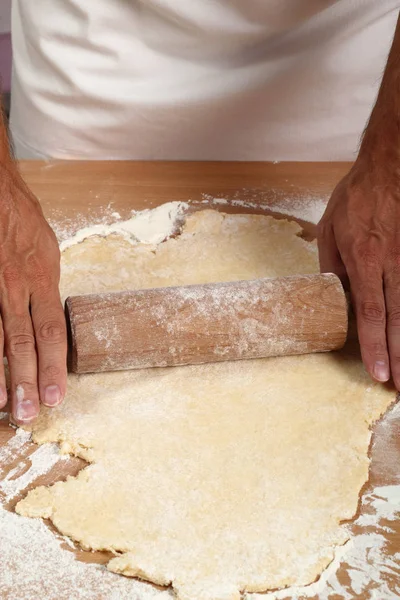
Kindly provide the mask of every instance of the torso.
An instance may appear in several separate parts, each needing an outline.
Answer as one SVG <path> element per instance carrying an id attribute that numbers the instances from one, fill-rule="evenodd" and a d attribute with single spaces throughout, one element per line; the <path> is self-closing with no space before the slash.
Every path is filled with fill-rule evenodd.
<path id="1" fill-rule="evenodd" d="M 398 6 L 397 0 L 215 0 L 211 2 L 167 0 L 98 0 L 94 3 L 82 3 L 75 0 L 31 2 L 27 0 L 15 0 L 13 20 L 14 69 L 11 126 L 17 153 L 27 157 L 118 159 L 326 160 L 352 159 L 375 97 L 395 28 Z"/>

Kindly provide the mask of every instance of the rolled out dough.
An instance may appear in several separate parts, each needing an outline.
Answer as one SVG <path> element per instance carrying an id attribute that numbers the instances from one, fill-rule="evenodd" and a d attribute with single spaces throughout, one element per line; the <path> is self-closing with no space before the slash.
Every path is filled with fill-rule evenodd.
<path id="1" fill-rule="evenodd" d="M 369 380 L 358 357 L 340 353 L 86 376 L 70 376 L 68 397 L 58 409 L 43 409 L 32 431 L 36 442 L 58 441 L 63 451 L 86 458 L 91 464 L 77 475 L 50 487 L 38 487 L 17 505 L 17 513 L 37 517 L 49 517 L 58 529 L 87 548 L 112 550 L 118 554 L 108 564 L 110 570 L 163 585 L 171 584 L 180 600 L 231 600 L 239 598 L 241 591 L 260 591 L 313 581 L 333 558 L 334 547 L 345 542 L 348 536 L 340 521 L 351 518 L 356 513 L 359 490 L 367 479 L 370 426 L 394 399 L 394 394 Z M 295 224 L 262 216 L 224 215 L 209 210 L 189 216 L 182 234 L 155 247 L 132 244 L 116 236 L 107 238 L 94 237 L 65 251 L 62 257 L 62 288 L 67 294 L 317 272 L 316 247 L 297 236 L 301 229 Z"/>

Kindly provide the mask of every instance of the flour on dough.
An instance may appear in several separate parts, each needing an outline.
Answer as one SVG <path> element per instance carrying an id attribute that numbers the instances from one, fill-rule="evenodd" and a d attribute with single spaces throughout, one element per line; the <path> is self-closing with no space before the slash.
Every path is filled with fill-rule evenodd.
<path id="1" fill-rule="evenodd" d="M 84 548 L 112 550 L 117 554 L 107 565 L 112 571 L 173 587 L 179 600 L 232 600 L 240 597 L 240 591 L 261 591 L 312 582 L 333 558 L 334 548 L 349 538 L 341 522 L 356 513 L 359 491 L 368 477 L 370 426 L 394 399 L 394 394 L 369 380 L 358 358 L 341 353 L 69 377 L 69 395 L 58 409 L 43 409 L 33 428 L 33 439 L 39 443 L 58 441 L 62 450 L 85 458 L 91 464 L 77 475 L 52 486 L 35 488 L 16 506 L 19 514 L 49 518 L 62 533 L 79 542 Z M 119 237 L 94 237 L 67 249 L 62 255 L 62 290 L 64 295 L 112 290 L 309 273 L 318 271 L 316 247 L 300 238 L 297 224 L 256 215 L 223 215 L 211 210 L 189 216 L 181 235 L 157 246 L 133 245 Z"/>

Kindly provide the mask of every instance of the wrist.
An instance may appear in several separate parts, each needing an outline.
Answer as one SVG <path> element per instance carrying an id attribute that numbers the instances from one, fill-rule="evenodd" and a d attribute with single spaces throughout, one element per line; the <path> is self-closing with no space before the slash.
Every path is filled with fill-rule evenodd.
<path id="1" fill-rule="evenodd" d="M 0 207 L 6 200 L 6 203 L 16 204 L 29 202 L 30 207 L 41 210 L 40 205 L 37 199 L 27 186 L 18 170 L 16 162 L 11 165 L 0 163 Z"/>
<path id="2" fill-rule="evenodd" d="M 400 123 L 396 123 L 394 118 L 387 116 L 378 120 L 371 120 L 366 129 L 360 147 L 358 155 L 352 169 L 353 173 L 365 176 L 372 182 L 387 186 L 391 185 L 398 176 L 400 164 Z"/>
<path id="3" fill-rule="evenodd" d="M 18 171 L 17 167 L 14 163 L 2 162 L 0 164 L 0 189 L 4 192 L 7 188 L 9 191 L 12 187 L 19 186 L 21 181 L 21 177 Z"/>
<path id="4" fill-rule="evenodd" d="M 376 121 L 371 121 L 365 130 L 358 154 L 357 160 L 370 166 L 386 164 L 390 167 L 400 161 L 400 150 L 399 146 L 400 138 L 399 134 L 400 128 L 400 124 L 393 118 L 387 116 Z"/>
<path id="5" fill-rule="evenodd" d="M 3 180 L 12 181 L 10 180 L 17 182 L 21 177 L 18 168 L 17 163 L 10 157 L 4 160 L 0 160 L 0 181 L 5 181 Z"/>

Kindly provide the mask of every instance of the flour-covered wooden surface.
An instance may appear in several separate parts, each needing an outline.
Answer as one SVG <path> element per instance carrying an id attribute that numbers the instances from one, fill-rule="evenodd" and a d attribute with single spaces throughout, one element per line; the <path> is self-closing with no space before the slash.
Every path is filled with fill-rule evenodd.
<path id="1" fill-rule="evenodd" d="M 284 164 L 174 163 L 170 164 L 150 163 L 25 163 L 21 169 L 41 202 L 60 239 L 70 238 L 81 227 L 97 223 L 102 225 L 130 217 L 131 211 L 152 208 L 164 202 L 177 200 L 189 203 L 188 211 L 210 207 L 229 212 L 258 212 L 264 214 L 293 215 L 304 227 L 306 238 L 314 234 L 314 226 L 335 183 L 346 170 L 346 165 L 306 164 Z M 8 424 L 7 414 L 2 414 L 0 422 L 0 554 L 2 561 L 0 576 L 1 597 L 23 599 L 38 598 L 101 598 L 109 600 L 131 598 L 169 598 L 171 592 L 107 572 L 97 565 L 108 562 L 110 554 L 85 552 L 62 538 L 48 524 L 14 515 L 13 506 L 33 487 L 65 479 L 68 474 L 76 474 L 85 463 L 81 460 L 61 457 L 54 445 L 36 446 L 30 442 L 27 434 L 20 430 L 17 434 Z M 262 595 L 258 598 L 318 598 L 322 600 L 379 598 L 385 600 L 400 597 L 400 411 L 395 407 L 375 426 L 370 451 L 371 464 L 369 481 L 360 492 L 359 510 L 355 522 L 350 524 L 351 540 L 315 585 L 308 588 Z"/>

